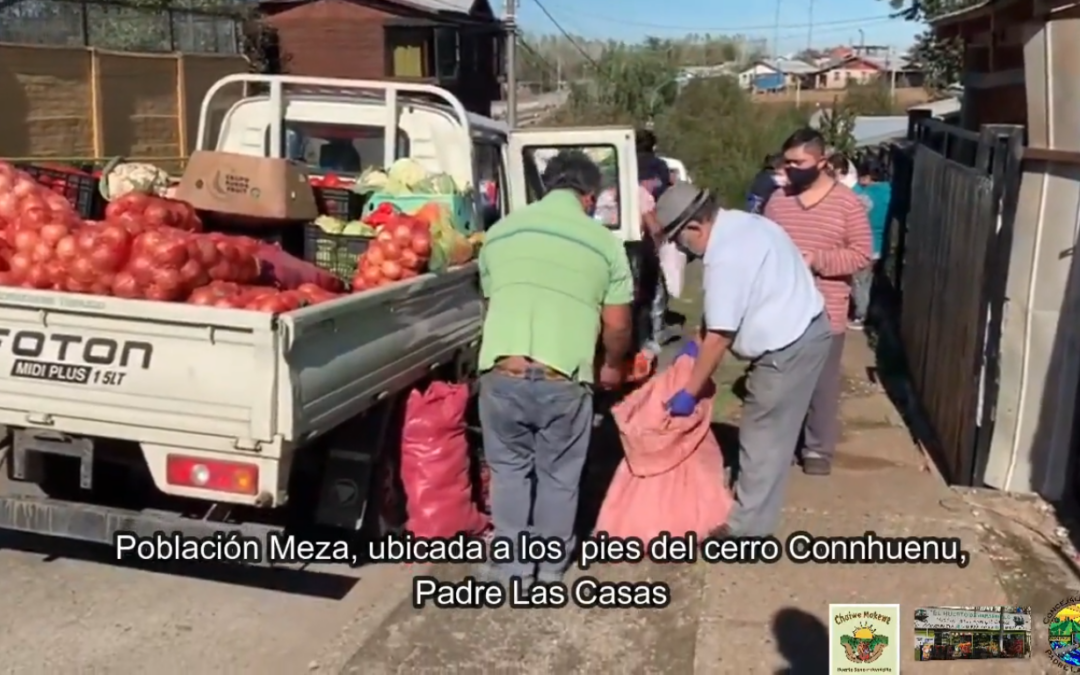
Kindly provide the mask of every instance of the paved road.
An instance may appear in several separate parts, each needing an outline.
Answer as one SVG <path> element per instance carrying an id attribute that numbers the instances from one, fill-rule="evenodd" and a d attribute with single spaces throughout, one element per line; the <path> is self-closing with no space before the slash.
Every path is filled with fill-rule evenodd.
<path id="1" fill-rule="evenodd" d="M 313 575 L 287 570 L 211 567 L 182 567 L 183 575 L 108 565 L 105 551 L 91 546 L 0 532 L 0 655 L 0 673 L 14 675 L 64 672 L 99 675 L 134 675 L 144 673 L 230 675 L 322 672 L 335 674 L 406 595 L 413 570 L 390 566 L 355 569 L 333 567 L 337 575 Z"/>

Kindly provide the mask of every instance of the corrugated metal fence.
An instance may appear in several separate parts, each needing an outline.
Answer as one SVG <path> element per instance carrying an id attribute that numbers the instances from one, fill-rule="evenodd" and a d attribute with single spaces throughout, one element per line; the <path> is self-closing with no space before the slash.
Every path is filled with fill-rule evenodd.
<path id="1" fill-rule="evenodd" d="M 1023 128 L 1012 126 L 986 126 L 978 134 L 929 119 L 913 119 L 908 142 L 893 148 L 893 214 L 883 271 L 897 292 L 900 336 L 913 389 L 935 434 L 935 453 L 952 484 L 974 485 L 985 461 L 993 418 L 992 405 L 983 405 L 996 399 L 998 355 L 1004 286 L 1019 180 Z"/>

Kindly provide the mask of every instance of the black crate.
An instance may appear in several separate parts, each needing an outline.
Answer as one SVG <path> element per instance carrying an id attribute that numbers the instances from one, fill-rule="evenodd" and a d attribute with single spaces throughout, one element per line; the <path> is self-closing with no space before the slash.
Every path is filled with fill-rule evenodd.
<path id="1" fill-rule="evenodd" d="M 307 224 L 304 231 L 304 260 L 332 273 L 347 282 L 351 281 L 357 269 L 357 258 L 367 250 L 372 238 L 352 235 L 337 235 L 325 232 L 315 224 Z"/>
<path id="2" fill-rule="evenodd" d="M 105 201 L 99 190 L 99 179 L 74 169 L 67 170 L 33 165 L 25 165 L 19 167 L 43 186 L 67 198 L 83 219 L 100 220 L 104 215 Z"/>
<path id="3" fill-rule="evenodd" d="M 347 222 L 359 219 L 362 214 L 362 209 L 365 201 L 364 197 L 344 188 L 313 187 L 314 196 L 320 214 L 340 219 Z"/>

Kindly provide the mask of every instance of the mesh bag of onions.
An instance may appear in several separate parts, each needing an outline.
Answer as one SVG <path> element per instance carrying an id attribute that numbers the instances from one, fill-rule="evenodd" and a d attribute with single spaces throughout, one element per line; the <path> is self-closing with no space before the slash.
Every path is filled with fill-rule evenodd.
<path id="1" fill-rule="evenodd" d="M 432 249 L 432 240 L 429 226 L 426 222 L 406 216 L 398 216 L 396 220 L 380 229 L 375 239 L 358 259 L 357 271 L 351 283 L 353 292 L 359 292 L 393 283 L 400 280 L 412 278 L 426 272 Z"/>

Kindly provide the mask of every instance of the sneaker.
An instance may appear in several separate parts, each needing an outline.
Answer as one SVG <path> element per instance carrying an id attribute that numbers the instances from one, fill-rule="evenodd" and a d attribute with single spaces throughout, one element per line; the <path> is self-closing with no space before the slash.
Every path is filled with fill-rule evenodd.
<path id="1" fill-rule="evenodd" d="M 803 457 L 803 470 L 804 474 L 812 476 L 827 476 L 831 474 L 831 464 L 829 460 L 822 457 L 811 457 Z"/>
<path id="2" fill-rule="evenodd" d="M 858 331 L 862 331 L 864 328 L 864 321 L 856 319 L 853 319 L 848 322 L 847 326 L 848 330 Z"/>

